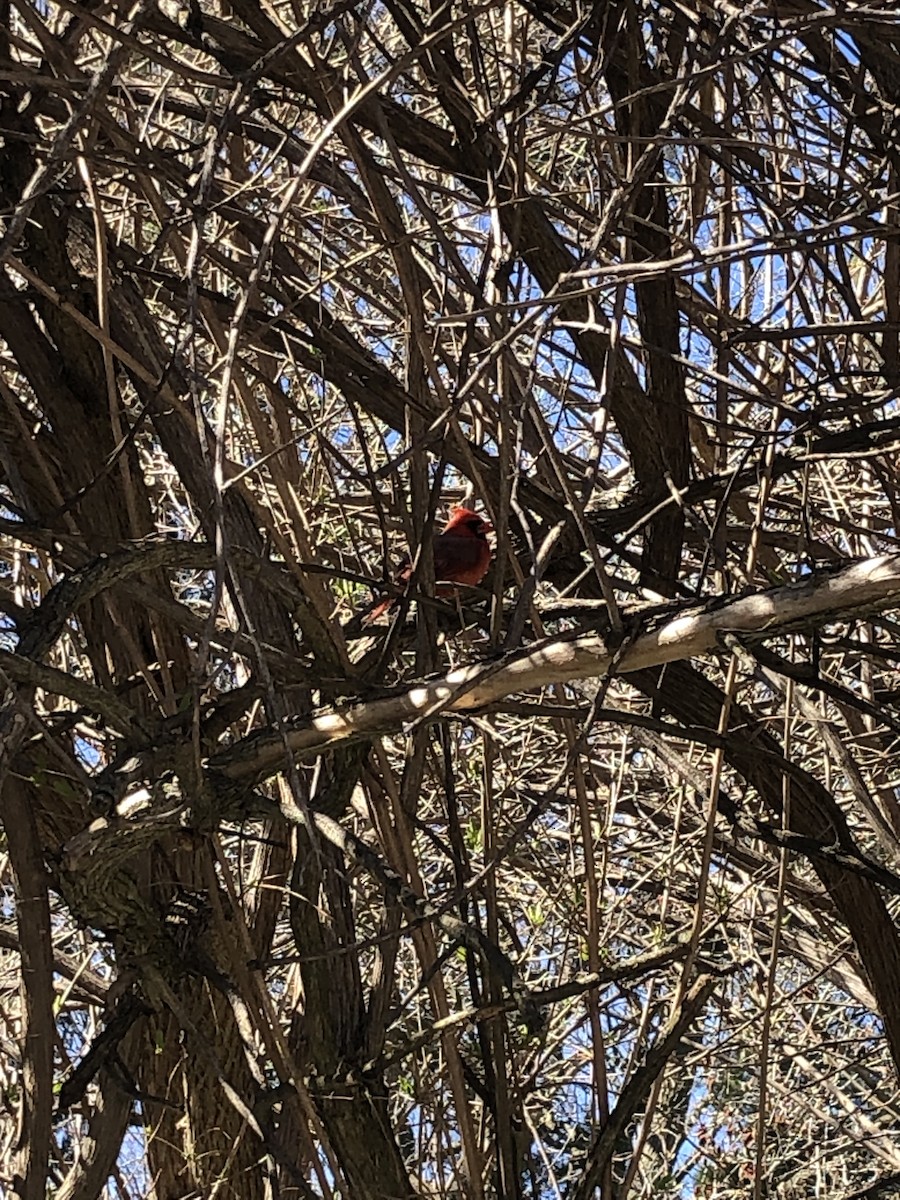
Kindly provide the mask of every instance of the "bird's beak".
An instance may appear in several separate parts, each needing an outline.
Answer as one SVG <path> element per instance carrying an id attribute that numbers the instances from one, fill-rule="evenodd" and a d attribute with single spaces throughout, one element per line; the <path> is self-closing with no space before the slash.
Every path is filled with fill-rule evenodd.
<path id="1" fill-rule="evenodd" d="M 490 522 L 484 521 L 482 527 L 482 531 L 486 534 L 494 533 L 495 531 L 493 526 Z"/>

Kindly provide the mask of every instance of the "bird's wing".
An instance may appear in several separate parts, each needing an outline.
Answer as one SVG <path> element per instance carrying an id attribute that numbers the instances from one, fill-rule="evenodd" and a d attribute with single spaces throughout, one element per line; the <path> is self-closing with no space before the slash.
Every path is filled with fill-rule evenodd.
<path id="1" fill-rule="evenodd" d="M 445 533 L 437 538 L 434 543 L 434 568 L 436 581 L 448 581 L 466 583 L 478 583 L 485 573 L 490 559 L 490 551 L 485 541 L 478 538 Z"/>

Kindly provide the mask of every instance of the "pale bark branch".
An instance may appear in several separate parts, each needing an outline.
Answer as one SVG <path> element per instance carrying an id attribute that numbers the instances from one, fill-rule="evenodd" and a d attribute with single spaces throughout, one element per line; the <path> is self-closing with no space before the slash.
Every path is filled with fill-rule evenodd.
<path id="1" fill-rule="evenodd" d="M 887 555 L 855 563 L 840 571 L 812 575 L 804 581 L 729 600 L 718 600 L 675 612 L 667 619 L 655 615 L 656 628 L 634 634 L 617 650 L 597 633 L 580 634 L 565 640 L 551 640 L 509 660 L 459 668 L 435 680 L 425 680 L 397 695 L 321 713 L 303 726 L 275 736 L 250 737 L 211 759 L 210 766 L 232 782 L 270 774 L 280 769 L 286 749 L 296 754 L 316 756 L 331 746 L 350 740 L 401 731 L 407 724 L 431 720 L 445 712 L 465 714 L 512 694 L 582 679 L 602 677 L 612 670 L 620 674 L 711 653 L 726 634 L 769 638 L 800 629 L 814 629 L 827 622 L 881 609 L 900 601 L 900 555 Z"/>

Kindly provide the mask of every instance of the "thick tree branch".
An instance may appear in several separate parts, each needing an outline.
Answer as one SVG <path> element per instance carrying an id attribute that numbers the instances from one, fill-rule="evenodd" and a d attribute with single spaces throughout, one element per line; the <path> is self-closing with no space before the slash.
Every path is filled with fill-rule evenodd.
<path id="1" fill-rule="evenodd" d="M 816 574 L 803 581 L 730 600 L 718 600 L 654 618 L 655 627 L 642 632 L 640 626 L 617 650 L 597 633 L 582 633 L 563 640 L 549 641 L 511 659 L 457 669 L 436 680 L 426 680 L 396 696 L 323 712 L 299 728 L 249 737 L 210 759 L 210 766 L 227 780 L 238 781 L 274 774 L 283 764 L 285 748 L 298 755 L 316 755 L 339 742 L 399 731 L 410 722 L 429 721 L 446 712 L 469 712 L 513 694 L 553 684 L 605 676 L 608 672 L 625 673 L 710 653 L 728 632 L 770 638 L 798 629 L 814 629 L 827 622 L 900 603 L 900 554 L 861 561 L 839 571 Z"/>

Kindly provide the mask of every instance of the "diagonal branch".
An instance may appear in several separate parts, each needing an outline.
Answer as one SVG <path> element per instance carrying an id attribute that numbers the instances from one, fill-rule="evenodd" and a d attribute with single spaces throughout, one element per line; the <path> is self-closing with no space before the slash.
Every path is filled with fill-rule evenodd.
<path id="1" fill-rule="evenodd" d="M 573 1200 L 588 1200 L 593 1194 L 623 1132 L 649 1094 L 654 1082 L 665 1068 L 670 1059 L 678 1052 L 679 1046 L 687 1031 L 702 1010 L 718 982 L 717 977 L 706 975 L 699 978 L 685 997 L 679 1008 L 675 1010 L 658 1040 L 648 1052 L 644 1062 L 633 1074 L 624 1088 L 608 1122 L 597 1135 L 588 1155 L 588 1161 L 583 1175 L 573 1193 Z"/>
<path id="2" fill-rule="evenodd" d="M 210 766 L 232 782 L 264 777 L 281 769 L 286 748 L 295 754 L 316 755 L 338 743 L 401 730 L 407 723 L 434 720 L 443 712 L 470 712 L 509 695 L 553 684 L 634 671 L 713 652 L 727 633 L 754 634 L 768 638 L 801 628 L 813 628 L 834 620 L 900 603 L 900 554 L 860 561 L 839 571 L 817 573 L 800 582 L 729 600 L 720 600 L 675 611 L 666 619 L 655 612 L 655 628 L 636 632 L 617 650 L 599 633 L 581 633 L 565 639 L 542 643 L 508 659 L 456 669 L 437 679 L 425 680 L 400 694 L 347 707 L 330 709 L 286 733 L 252 735 L 212 758 Z"/>

